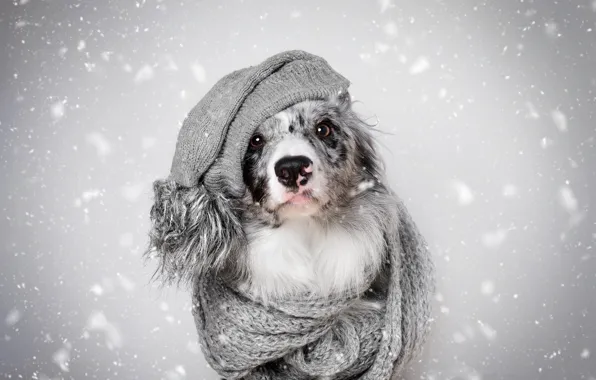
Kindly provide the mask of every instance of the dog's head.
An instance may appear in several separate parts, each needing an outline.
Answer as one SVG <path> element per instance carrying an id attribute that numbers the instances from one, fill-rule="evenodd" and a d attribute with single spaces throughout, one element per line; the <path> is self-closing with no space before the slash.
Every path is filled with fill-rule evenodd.
<path id="1" fill-rule="evenodd" d="M 339 207 L 364 187 L 377 180 L 380 174 L 380 161 L 374 148 L 369 126 L 352 110 L 349 94 L 343 94 L 324 100 L 309 100 L 294 105 L 273 116 L 260 125 L 251 137 L 243 163 L 243 177 L 247 189 L 246 206 L 254 216 L 279 222 L 293 217 L 319 214 L 332 207 Z"/>

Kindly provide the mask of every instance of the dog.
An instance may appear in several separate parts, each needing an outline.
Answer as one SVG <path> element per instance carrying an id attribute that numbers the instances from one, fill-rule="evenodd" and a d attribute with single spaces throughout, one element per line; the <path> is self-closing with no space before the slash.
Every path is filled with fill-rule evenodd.
<path id="1" fill-rule="evenodd" d="M 278 113 L 259 126 L 251 138 L 244 160 L 243 177 L 248 190 L 243 200 L 243 213 L 242 222 L 248 244 L 246 253 L 238 262 L 245 274 L 239 285 L 264 302 L 271 299 L 283 298 L 298 292 L 305 292 L 324 297 L 336 293 L 355 292 L 365 280 L 365 268 L 380 275 L 385 256 L 385 246 L 380 209 L 384 203 L 385 192 L 379 191 L 383 184 L 383 163 L 376 149 L 370 126 L 353 111 L 351 98 L 335 96 L 325 100 L 309 100 L 294 105 Z M 381 306 L 376 300 L 368 304 L 377 308 Z"/>
<path id="2" fill-rule="evenodd" d="M 181 280 L 192 278 L 196 267 L 211 267 L 231 285 L 250 294 L 264 304 L 300 293 L 320 297 L 351 293 L 361 295 L 364 284 L 372 282 L 365 275 L 375 274 L 373 284 L 354 304 L 353 311 L 382 308 L 387 279 L 385 221 L 381 215 L 392 201 L 384 176 L 384 165 L 371 132 L 373 127 L 365 122 L 353 109 L 351 96 L 345 93 L 331 96 L 322 100 L 308 100 L 295 104 L 265 120 L 254 132 L 247 147 L 242 166 L 245 195 L 240 199 L 230 200 L 225 194 L 225 187 L 234 185 L 222 183 L 222 195 L 207 196 L 193 189 L 182 188 L 169 179 L 155 181 L 154 189 L 156 196 L 152 211 L 151 243 L 173 259 L 161 261 L 161 274 L 178 273 Z M 194 252 L 214 252 L 209 265 L 199 265 Z"/>
<path id="3" fill-rule="evenodd" d="M 324 59 L 302 51 L 286 51 L 266 59 L 260 65 L 234 71 L 217 82 L 187 115 L 180 130 L 169 176 L 153 182 L 154 200 L 151 210 L 150 243 L 144 257 L 158 259 L 156 274 L 165 284 L 183 284 L 192 286 L 192 313 L 206 360 L 222 377 L 237 378 L 252 374 L 324 379 L 328 375 L 350 378 L 365 373 L 371 378 L 386 378 L 398 371 L 417 354 L 430 328 L 430 299 L 433 289 L 433 267 L 428 247 L 402 201 L 386 182 L 384 166 L 372 134 L 375 129 L 355 112 L 347 78 L 331 69 Z"/>

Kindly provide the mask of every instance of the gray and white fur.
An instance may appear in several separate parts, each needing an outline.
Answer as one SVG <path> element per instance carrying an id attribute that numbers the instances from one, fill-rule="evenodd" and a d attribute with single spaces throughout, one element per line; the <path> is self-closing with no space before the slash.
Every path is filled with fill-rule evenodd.
<path id="1" fill-rule="evenodd" d="M 336 96 L 324 101 L 305 101 L 290 107 L 269 119 L 256 130 L 246 154 L 243 168 L 244 180 L 249 190 L 243 200 L 244 209 L 242 221 L 248 244 L 248 250 L 243 264 L 247 269 L 248 276 L 241 283 L 264 300 L 305 291 L 324 296 L 339 292 L 349 292 L 359 288 L 367 271 L 379 272 L 384 256 L 384 243 L 380 208 L 384 204 L 383 193 L 377 190 L 383 186 L 381 162 L 374 148 L 369 126 L 352 111 L 350 98 Z M 285 165 L 292 169 L 292 162 L 297 170 L 296 178 L 284 178 L 282 172 Z"/>

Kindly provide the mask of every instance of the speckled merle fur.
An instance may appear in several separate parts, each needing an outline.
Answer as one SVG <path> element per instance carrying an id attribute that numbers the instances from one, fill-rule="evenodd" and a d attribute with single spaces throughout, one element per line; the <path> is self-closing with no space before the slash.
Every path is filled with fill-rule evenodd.
<path id="1" fill-rule="evenodd" d="M 277 143 L 289 134 L 302 137 L 310 142 L 321 159 L 321 167 L 317 169 L 323 172 L 328 181 L 327 190 L 330 200 L 324 208 L 348 206 L 352 198 L 350 194 L 362 183 L 372 181 L 379 182 L 382 178 L 382 162 L 375 150 L 371 132 L 372 126 L 368 125 L 352 110 L 350 96 L 335 96 L 327 100 L 301 102 L 283 111 L 288 118 L 289 126 L 276 117 L 271 117 L 254 132 L 263 136 L 266 142 L 262 149 L 247 149 L 243 166 L 244 181 L 249 191 L 244 200 L 247 209 L 244 216 L 274 225 L 280 222 L 276 210 L 265 207 L 268 196 L 267 181 L 267 165 Z M 315 126 L 321 122 L 329 122 L 334 131 L 328 138 L 320 139 L 315 135 Z"/>

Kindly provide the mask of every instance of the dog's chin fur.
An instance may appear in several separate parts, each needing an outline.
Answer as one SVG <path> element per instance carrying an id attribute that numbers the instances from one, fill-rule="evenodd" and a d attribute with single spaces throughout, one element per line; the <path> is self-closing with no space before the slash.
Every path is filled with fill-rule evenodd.
<path id="1" fill-rule="evenodd" d="M 244 220 L 244 228 L 248 243 L 248 258 L 247 263 L 250 275 L 243 285 L 255 295 L 266 301 L 272 298 L 282 298 L 290 294 L 303 293 L 325 296 L 340 292 L 356 292 L 366 277 L 366 273 L 378 272 L 384 256 L 384 239 L 381 226 L 373 208 L 365 207 L 367 203 L 375 200 L 370 196 L 361 196 L 350 202 L 349 206 L 338 209 L 319 212 L 310 216 L 294 216 L 284 221 L 279 226 L 263 224 L 253 220 Z"/>

